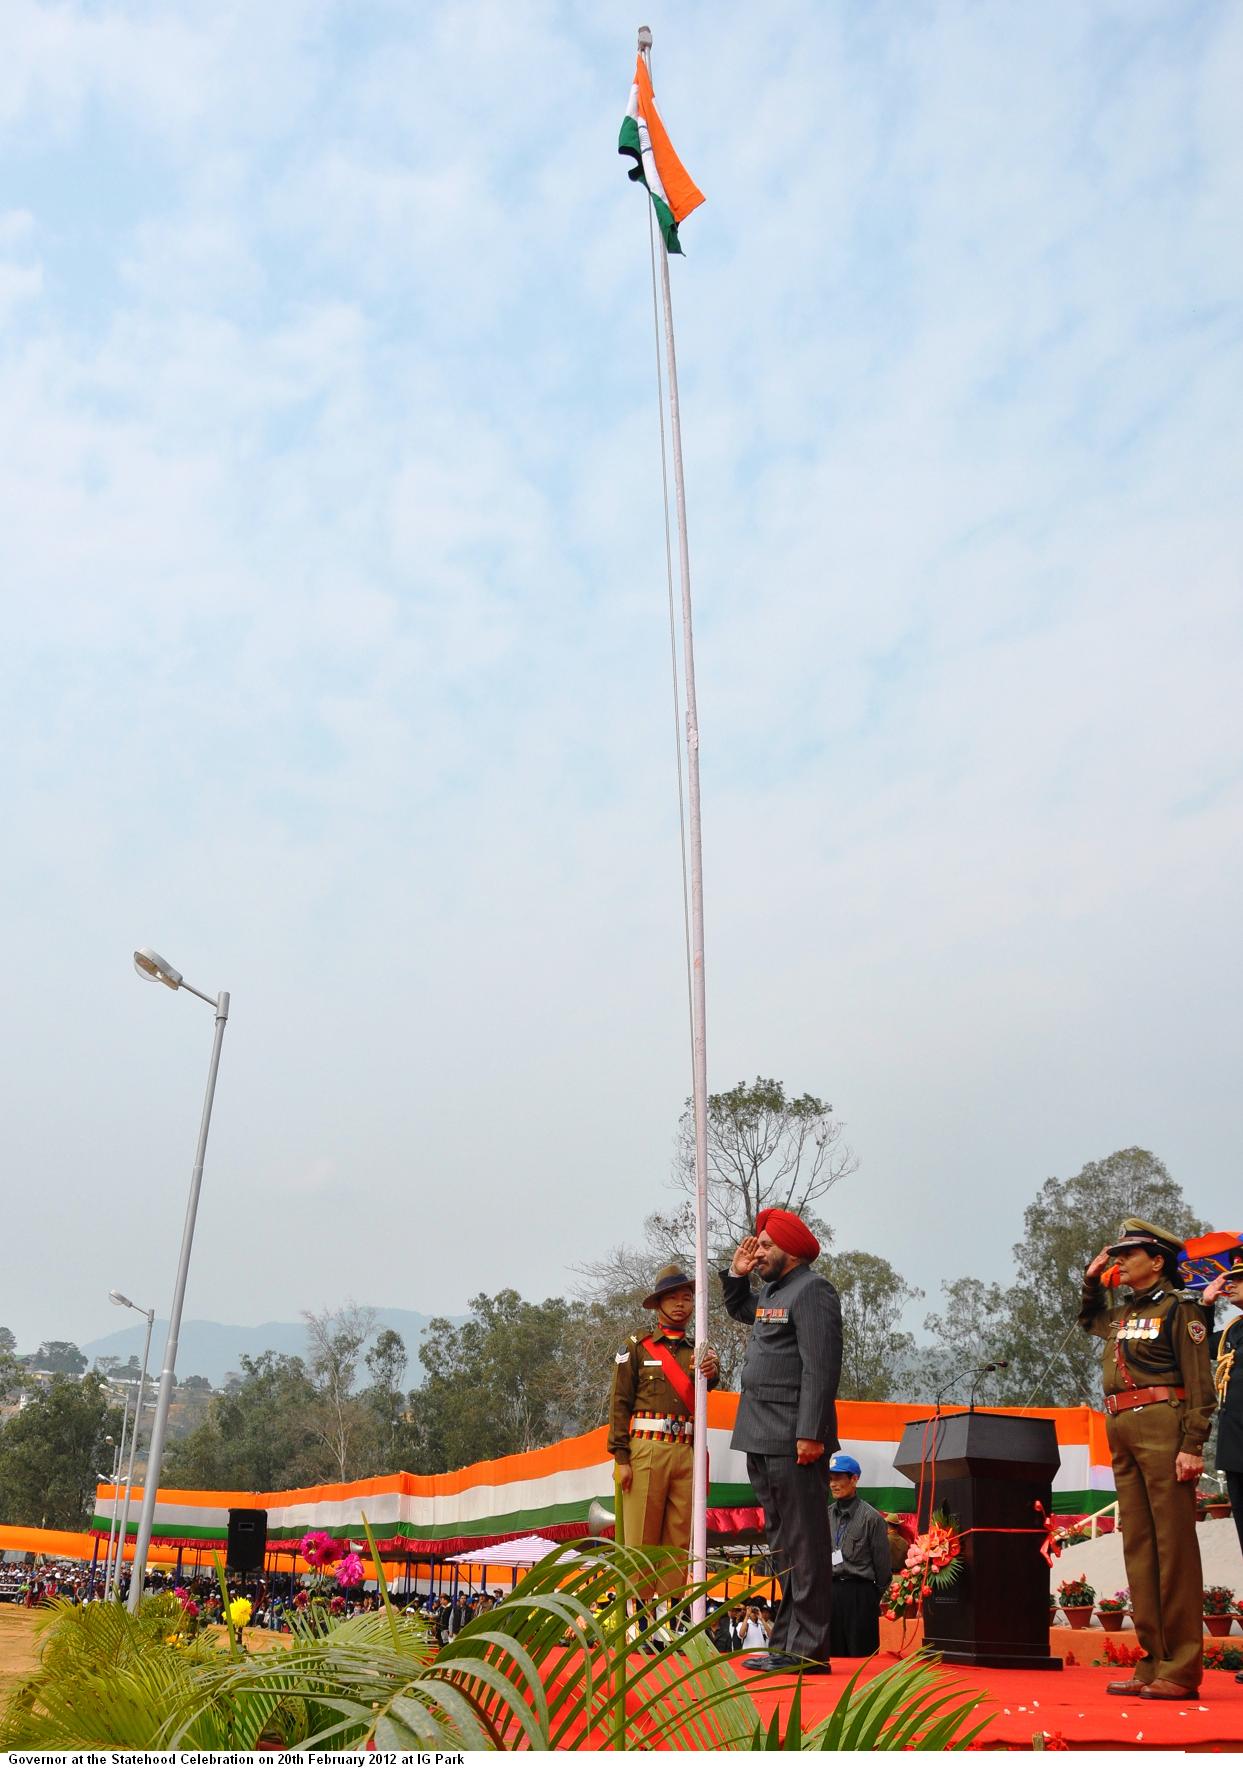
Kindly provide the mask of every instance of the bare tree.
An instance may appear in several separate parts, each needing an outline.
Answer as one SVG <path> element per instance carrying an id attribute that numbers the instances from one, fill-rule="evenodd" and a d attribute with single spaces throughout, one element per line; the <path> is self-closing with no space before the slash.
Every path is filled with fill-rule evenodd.
<path id="1" fill-rule="evenodd" d="M 308 1331 L 308 1370 L 318 1392 L 315 1432 L 328 1450 L 341 1482 L 348 1479 L 350 1454 L 366 1422 L 366 1412 L 355 1396 L 358 1371 L 364 1350 L 376 1327 L 374 1314 L 351 1301 L 340 1311 L 302 1312 Z"/>
<path id="2" fill-rule="evenodd" d="M 830 1190 L 856 1170 L 859 1163 L 843 1139 L 843 1123 L 834 1118 L 832 1105 L 809 1093 L 790 1098 L 779 1081 L 758 1077 L 750 1087 L 743 1083 L 728 1091 L 708 1096 L 708 1165 L 709 1249 L 732 1251 L 742 1237 L 753 1232 L 759 1212 L 771 1207 L 786 1209 L 808 1220 Z M 695 1138 L 692 1106 L 688 1103 L 679 1124 L 675 1161 L 675 1188 L 693 1202 L 695 1179 Z"/>

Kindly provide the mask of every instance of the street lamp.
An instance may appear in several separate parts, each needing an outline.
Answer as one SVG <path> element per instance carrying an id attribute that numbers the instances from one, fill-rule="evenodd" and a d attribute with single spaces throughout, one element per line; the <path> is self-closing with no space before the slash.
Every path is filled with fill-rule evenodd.
<path id="1" fill-rule="evenodd" d="M 141 1601 L 174 1380 L 181 1318 L 223 1035 L 229 1012 L 230 994 L 222 990 L 215 999 L 191 986 L 165 959 L 148 947 L 133 953 L 136 972 L 175 991 L 182 987 L 215 1008 L 213 1043 L 194 1165 L 192 1173 L 176 1280 L 170 1310 L 168 1333 L 154 1417 L 128 1600 L 129 1613 L 136 1614 Z"/>
<path id="2" fill-rule="evenodd" d="M 105 1576 L 105 1599 L 114 1591 L 119 1594 L 124 1545 L 127 1533 L 141 1416 L 155 1311 L 142 1309 L 120 1291 L 114 1289 L 109 1292 L 110 1301 L 116 1305 L 134 1310 L 146 1318 L 147 1328 L 141 1364 L 130 1444 L 125 1496 L 120 1519 L 120 1532 L 111 1583 Z"/>

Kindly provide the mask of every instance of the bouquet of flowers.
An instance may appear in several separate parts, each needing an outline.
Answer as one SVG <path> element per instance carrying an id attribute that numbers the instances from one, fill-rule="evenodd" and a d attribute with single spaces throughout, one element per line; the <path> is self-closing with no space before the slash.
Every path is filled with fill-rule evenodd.
<path id="1" fill-rule="evenodd" d="M 906 1610 L 913 1605 L 919 1608 L 923 1598 L 930 1593 L 930 1588 L 915 1571 L 905 1570 L 895 1572 L 880 1604 L 882 1615 L 891 1620 L 906 1616 Z"/>
<path id="2" fill-rule="evenodd" d="M 1130 1610 L 1130 1592 L 1128 1588 L 1123 1588 L 1110 1595 L 1102 1598 L 1096 1603 L 1099 1611 L 1106 1613 L 1124 1613 Z"/>
<path id="3" fill-rule="evenodd" d="M 1233 1616 L 1236 1606 L 1232 1589 L 1225 1585 L 1211 1585 L 1203 1589 L 1203 1613 L 1207 1616 Z"/>
<path id="4" fill-rule="evenodd" d="M 956 1524 L 951 1518 L 933 1513 L 927 1532 L 917 1533 L 910 1543 L 905 1560 L 905 1568 L 919 1575 L 921 1584 L 944 1589 L 956 1580 L 961 1570 L 961 1545 Z"/>

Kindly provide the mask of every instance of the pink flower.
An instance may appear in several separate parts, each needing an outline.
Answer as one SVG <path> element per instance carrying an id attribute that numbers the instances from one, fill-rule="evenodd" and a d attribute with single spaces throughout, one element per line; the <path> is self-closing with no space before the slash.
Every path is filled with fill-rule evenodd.
<path id="1" fill-rule="evenodd" d="M 308 1606 L 310 1597 L 306 1590 L 300 1590 L 294 1597 L 293 1606 L 299 1611 L 303 1610 Z"/>
<path id="2" fill-rule="evenodd" d="M 364 1578 L 364 1568 L 362 1562 L 355 1554 L 347 1552 L 336 1565 L 335 1576 L 339 1585 L 346 1588 L 359 1586 Z"/>
<path id="3" fill-rule="evenodd" d="M 340 1615 L 345 1611 L 346 1603 L 343 1596 L 335 1595 L 329 1600 L 329 1612 L 335 1615 Z"/>
<path id="4" fill-rule="evenodd" d="M 303 1558 L 315 1567 L 322 1569 L 335 1562 L 341 1557 L 345 1549 L 342 1544 L 328 1534 L 316 1530 L 305 1535 L 300 1542 L 299 1551 Z"/>

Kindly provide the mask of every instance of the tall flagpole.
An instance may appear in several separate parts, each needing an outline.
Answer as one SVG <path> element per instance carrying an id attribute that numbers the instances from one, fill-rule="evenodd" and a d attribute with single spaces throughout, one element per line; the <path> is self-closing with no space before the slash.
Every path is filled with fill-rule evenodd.
<path id="1" fill-rule="evenodd" d="M 689 861 L 692 973 L 691 1018 L 695 1144 L 695 1321 L 697 1346 L 705 1344 L 708 1326 L 707 1258 L 707 1088 L 702 846 L 698 721 L 694 667 L 693 622 L 678 383 L 668 252 L 662 233 L 659 258 L 663 306 L 682 609 L 689 828 Z M 695 1375 L 691 1568 L 694 1583 L 703 1584 L 707 1574 L 707 1381 L 697 1368 Z M 651 74 L 651 30 L 640 27 L 637 46 Z M 692 1603 L 691 1620 L 700 1624 L 707 1608 L 701 1591 Z"/>

